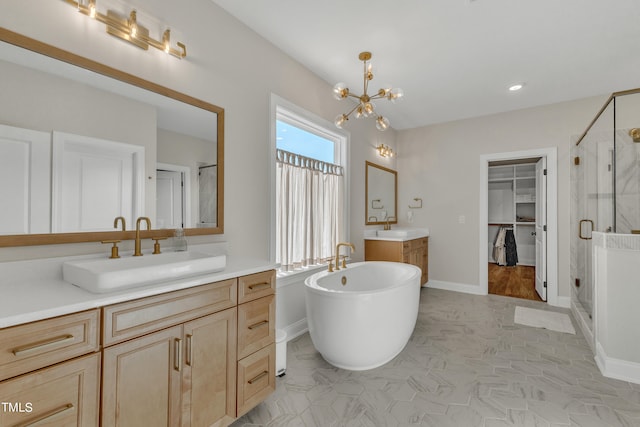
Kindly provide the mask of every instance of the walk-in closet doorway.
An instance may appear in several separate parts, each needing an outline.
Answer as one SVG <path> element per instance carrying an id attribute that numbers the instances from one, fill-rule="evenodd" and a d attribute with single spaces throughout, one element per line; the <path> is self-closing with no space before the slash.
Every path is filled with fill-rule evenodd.
<path id="1" fill-rule="evenodd" d="M 548 302 L 553 305 L 558 305 L 557 278 L 557 157 L 555 148 L 508 153 L 499 153 L 481 156 L 480 223 L 480 285 L 483 292 Z"/>

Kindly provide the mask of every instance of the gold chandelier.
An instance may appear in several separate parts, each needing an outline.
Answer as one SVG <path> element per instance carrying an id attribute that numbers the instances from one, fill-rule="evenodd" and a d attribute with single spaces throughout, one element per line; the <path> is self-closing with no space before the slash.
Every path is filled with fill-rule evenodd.
<path id="1" fill-rule="evenodd" d="M 342 128 L 345 123 L 351 114 L 355 112 L 355 118 L 368 117 L 375 117 L 377 130 L 384 131 L 390 126 L 389 119 L 376 113 L 374 104 L 372 100 L 385 98 L 395 103 L 402 99 L 404 94 L 403 89 L 387 87 L 379 89 L 375 95 L 371 96 L 367 95 L 368 85 L 369 81 L 373 79 L 372 64 L 369 62 L 372 56 L 371 52 L 361 52 L 358 57 L 364 64 L 364 90 L 362 95 L 358 96 L 351 93 L 345 83 L 340 82 L 335 85 L 333 89 L 334 97 L 339 100 L 345 99 L 351 97 L 358 99 L 358 103 L 352 110 L 345 114 L 341 114 L 337 116 L 334 123 L 338 128 Z"/>

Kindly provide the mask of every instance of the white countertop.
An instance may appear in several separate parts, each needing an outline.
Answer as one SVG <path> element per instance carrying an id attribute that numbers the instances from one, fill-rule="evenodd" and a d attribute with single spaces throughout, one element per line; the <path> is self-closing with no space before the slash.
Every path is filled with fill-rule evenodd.
<path id="1" fill-rule="evenodd" d="M 0 284 L 0 328 L 8 327 L 30 322 L 150 296 L 259 272 L 275 268 L 275 264 L 268 261 L 241 257 L 227 256 L 227 263 L 225 269 L 219 272 L 154 284 L 122 291 L 100 294 L 92 293 L 62 280 L 62 263 L 80 257 L 70 257 L 0 263 L 0 276 L 3 280 Z"/>
<path id="2" fill-rule="evenodd" d="M 377 235 L 378 229 L 366 229 L 364 232 L 364 240 L 373 240 L 396 241 L 407 241 L 415 239 L 429 236 L 429 228 L 420 228 L 398 227 L 392 227 L 391 231 L 397 230 L 400 231 L 407 231 L 409 232 L 407 236 L 400 237 L 380 236 Z"/>

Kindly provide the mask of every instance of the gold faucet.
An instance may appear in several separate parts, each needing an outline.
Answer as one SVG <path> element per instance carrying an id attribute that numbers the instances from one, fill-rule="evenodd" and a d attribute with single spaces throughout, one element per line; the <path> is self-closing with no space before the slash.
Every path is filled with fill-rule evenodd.
<path id="1" fill-rule="evenodd" d="M 384 225 L 384 230 L 390 230 L 391 228 L 390 221 L 391 219 L 395 220 L 397 219 L 393 216 L 389 216 L 388 218 L 387 216 L 385 227 Z"/>
<path id="2" fill-rule="evenodd" d="M 115 218 L 114 223 L 114 228 L 118 229 L 118 225 L 119 219 L 121 222 L 121 230 L 124 231 L 126 230 L 126 221 L 124 217 L 123 216 L 119 216 Z"/>
<path id="3" fill-rule="evenodd" d="M 352 243 L 346 242 L 342 242 L 337 244 L 336 248 L 335 269 L 336 270 L 340 270 L 339 262 L 339 258 L 340 256 L 339 251 L 341 246 L 348 246 L 351 248 L 351 252 L 355 252 L 355 247 Z M 343 263 L 343 264 L 342 268 L 346 268 L 346 259 Z M 330 266 L 331 268 L 331 264 L 330 262 Z"/>
<path id="4" fill-rule="evenodd" d="M 147 226 L 147 230 L 151 230 L 151 222 L 149 218 L 147 217 L 139 217 L 136 222 L 135 246 L 133 257 L 134 256 L 141 256 L 143 255 L 141 251 L 140 232 L 140 225 L 141 221 L 145 221 Z"/>

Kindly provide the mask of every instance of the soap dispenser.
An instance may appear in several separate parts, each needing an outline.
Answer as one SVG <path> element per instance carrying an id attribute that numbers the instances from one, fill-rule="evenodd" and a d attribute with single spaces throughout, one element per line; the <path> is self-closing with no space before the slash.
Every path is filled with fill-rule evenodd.
<path id="1" fill-rule="evenodd" d="M 173 242 L 174 251 L 186 251 L 187 249 L 187 241 L 184 232 L 185 231 L 181 228 L 176 228 L 175 230 Z"/>

